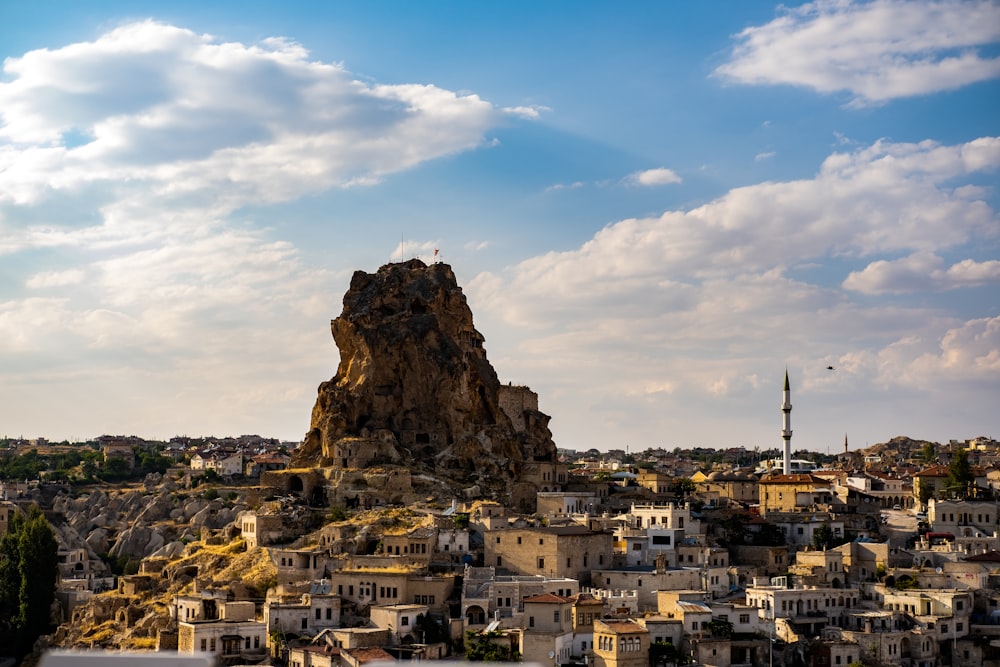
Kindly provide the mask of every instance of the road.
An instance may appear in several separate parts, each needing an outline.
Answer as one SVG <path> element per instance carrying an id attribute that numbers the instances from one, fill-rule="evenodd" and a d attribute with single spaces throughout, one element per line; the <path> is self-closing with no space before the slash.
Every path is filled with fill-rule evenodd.
<path id="1" fill-rule="evenodd" d="M 914 514 L 909 511 L 903 510 L 882 510 L 882 516 L 886 518 L 888 522 L 881 526 L 882 531 L 887 535 L 889 546 L 896 548 L 902 548 L 906 546 L 907 540 L 915 534 L 917 527 L 917 520 Z"/>

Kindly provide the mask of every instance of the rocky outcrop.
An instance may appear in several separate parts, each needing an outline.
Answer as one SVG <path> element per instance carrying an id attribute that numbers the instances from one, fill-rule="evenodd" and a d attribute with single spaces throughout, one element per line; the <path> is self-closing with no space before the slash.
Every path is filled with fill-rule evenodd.
<path id="1" fill-rule="evenodd" d="M 65 495 L 57 497 L 53 503 L 53 511 L 65 518 L 65 527 L 60 529 L 60 544 L 67 549 L 85 548 L 93 566 L 104 568 L 99 556 L 108 555 L 116 559 L 138 560 L 156 553 L 174 553 L 178 540 L 199 538 L 203 530 L 216 531 L 228 527 L 245 507 L 242 503 L 206 498 L 196 494 L 183 494 L 173 491 L 178 487 L 171 482 L 165 481 L 154 488 L 145 490 L 130 489 L 120 490 L 94 488 L 87 494 L 73 498 Z"/>
<path id="2" fill-rule="evenodd" d="M 381 267 L 377 273 L 355 272 L 343 302 L 343 313 L 330 324 L 341 358 L 335 378 L 320 385 L 308 435 L 293 458 L 292 467 L 330 467 L 344 469 L 399 465 L 447 479 L 460 488 L 478 484 L 488 495 L 508 494 L 520 478 L 526 462 L 555 462 L 555 447 L 548 429 L 548 418 L 529 400 L 505 400 L 503 396 L 529 390 L 502 385 L 486 356 L 483 336 L 475 329 L 471 310 L 450 266 L 413 260 Z"/>

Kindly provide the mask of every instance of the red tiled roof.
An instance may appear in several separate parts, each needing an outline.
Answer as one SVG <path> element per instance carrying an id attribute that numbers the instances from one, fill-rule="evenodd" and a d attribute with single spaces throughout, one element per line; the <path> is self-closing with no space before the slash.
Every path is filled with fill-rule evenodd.
<path id="1" fill-rule="evenodd" d="M 394 661 L 393 656 L 381 648 L 377 647 L 365 648 L 343 649 L 343 651 L 355 659 L 360 663 Z"/>
<path id="2" fill-rule="evenodd" d="M 649 632 L 647 630 L 635 622 L 622 620 L 603 620 L 602 622 L 617 634 L 624 634 L 635 633 L 637 634 Z"/>
<path id="3" fill-rule="evenodd" d="M 764 477 L 760 480 L 759 484 L 803 484 L 807 483 L 816 484 L 822 484 L 827 485 L 829 481 L 807 473 L 796 473 L 787 475 L 781 474 L 773 475 Z"/>

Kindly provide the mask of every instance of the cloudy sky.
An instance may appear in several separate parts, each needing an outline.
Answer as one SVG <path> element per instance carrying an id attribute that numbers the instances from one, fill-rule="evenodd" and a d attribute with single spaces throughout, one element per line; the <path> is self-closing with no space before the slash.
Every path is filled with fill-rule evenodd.
<path id="1" fill-rule="evenodd" d="M 333 376 L 339 357 L 329 331 L 352 272 L 415 256 L 431 261 L 434 248 L 456 270 L 500 379 L 533 387 L 561 448 L 778 446 L 784 369 L 792 382 L 794 447 L 833 452 L 905 435 L 939 441 L 1000 434 L 1000 3 L 985 1 L 826 1 L 809 3 L 369 2 L 346 3 L 192 2 L 166 2 L 0 2 L 0 435 L 80 440 L 108 432 L 153 437 L 255 433 L 298 441 L 306 431 L 318 383 Z"/>

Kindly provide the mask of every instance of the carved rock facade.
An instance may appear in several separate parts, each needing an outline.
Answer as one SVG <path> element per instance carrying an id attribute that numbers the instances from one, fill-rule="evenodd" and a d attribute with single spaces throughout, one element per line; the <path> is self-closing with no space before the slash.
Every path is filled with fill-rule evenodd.
<path id="1" fill-rule="evenodd" d="M 449 265 L 441 263 L 427 265 L 418 260 L 382 266 L 376 274 L 356 271 L 344 299 L 343 313 L 330 325 L 342 358 L 335 377 L 320 385 L 309 432 L 293 458 L 292 467 L 330 467 L 336 469 L 357 469 L 375 466 L 405 466 L 417 474 L 425 472 L 452 482 L 457 486 L 478 485 L 486 495 L 510 495 L 523 484 L 522 471 L 543 465 L 554 480 L 557 453 L 548 428 L 549 417 L 537 410 L 537 396 L 526 388 L 501 384 L 485 353 L 483 336 L 474 328 L 472 313 Z"/>

